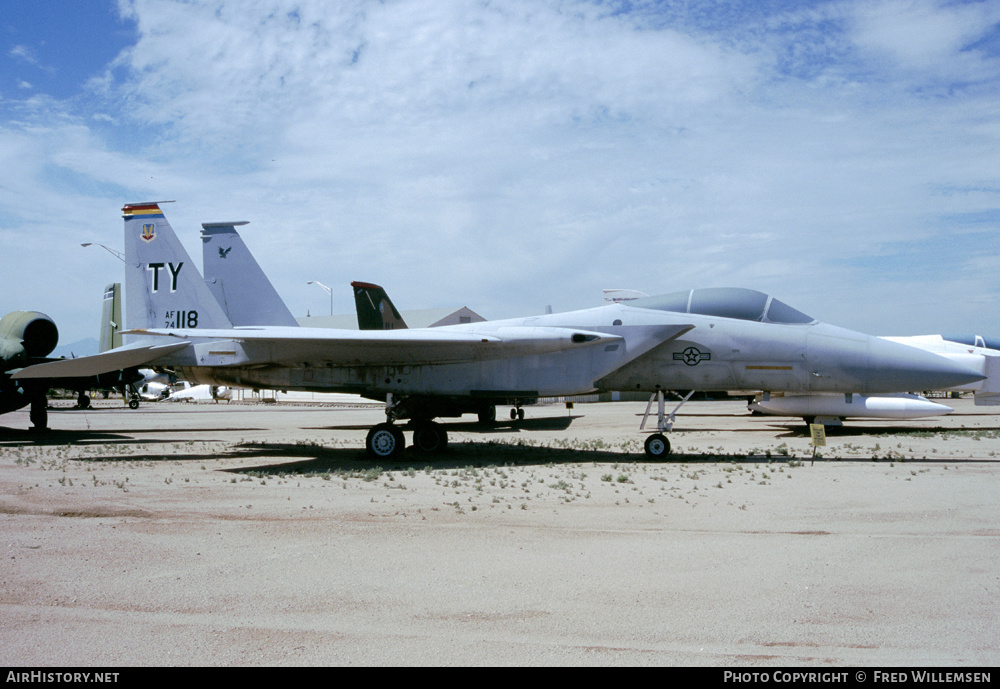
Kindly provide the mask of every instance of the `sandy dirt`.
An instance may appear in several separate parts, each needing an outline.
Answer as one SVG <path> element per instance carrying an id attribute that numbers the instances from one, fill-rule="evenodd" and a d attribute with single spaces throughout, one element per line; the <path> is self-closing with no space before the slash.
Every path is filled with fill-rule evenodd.
<path id="1" fill-rule="evenodd" d="M 61 406 L 49 413 L 50 434 L 31 434 L 26 411 L 0 416 L 0 663 L 16 666 L 257 665 L 996 665 L 1000 660 L 1000 416 L 962 399 L 951 416 L 901 422 L 856 420 L 831 437 L 815 463 L 806 429 L 799 420 L 749 416 L 741 402 L 689 403 L 678 416 L 670 461 L 650 462 L 642 454 L 641 403 L 527 407 L 527 419 L 484 429 L 470 419 L 446 421 L 451 445 L 444 455 L 407 454 L 390 464 L 371 461 L 362 452 L 367 427 L 384 419 L 379 407 L 147 404 L 133 412 L 106 401 L 86 412 Z"/>

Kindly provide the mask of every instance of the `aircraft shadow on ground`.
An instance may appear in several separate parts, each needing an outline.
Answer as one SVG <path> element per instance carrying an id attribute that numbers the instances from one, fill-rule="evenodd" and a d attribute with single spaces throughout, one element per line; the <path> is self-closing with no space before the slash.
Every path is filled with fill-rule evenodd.
<path id="1" fill-rule="evenodd" d="M 522 444 L 468 441 L 450 444 L 444 452 L 437 454 L 423 454 L 411 448 L 398 458 L 384 459 L 370 457 L 362 448 L 326 448 L 318 445 L 258 443 L 235 446 L 228 457 L 246 459 L 300 458 L 296 461 L 273 462 L 222 470 L 234 474 L 308 475 L 355 474 L 377 469 L 388 471 L 404 471 L 447 470 L 471 467 L 482 468 L 493 466 L 533 466 L 588 463 L 614 464 L 678 465 L 692 463 L 801 463 L 812 459 L 808 456 L 745 454 L 733 455 L 691 452 L 672 454 L 665 458 L 653 459 L 641 452 L 626 452 L 609 450 L 527 446 Z M 871 458 L 848 458 L 826 457 L 815 461 L 857 461 L 872 462 Z"/>
<path id="2" fill-rule="evenodd" d="M 130 429 L 127 434 L 98 430 L 64 430 L 52 429 L 42 432 L 4 427 L 0 427 L 0 450 L 12 451 L 19 448 L 40 447 L 63 447 L 80 452 L 71 457 L 74 461 L 89 462 L 129 462 L 175 460 L 211 460 L 220 457 L 218 450 L 201 451 L 205 444 L 227 443 L 223 438 L 207 438 L 199 439 L 196 446 L 189 447 L 193 452 L 186 452 L 188 439 L 179 440 L 161 437 L 145 438 L 141 434 L 161 435 L 166 431 L 162 428 L 150 429 Z M 116 454 L 114 448 L 125 448 L 139 445 L 148 450 L 147 454 Z M 198 429 L 202 432 L 230 433 L 232 428 L 218 429 Z M 92 447 L 108 446 L 109 452 L 100 454 L 93 453 Z M 177 429 L 177 432 L 188 433 L 189 429 Z"/>
<path id="3" fill-rule="evenodd" d="M 300 445 L 249 445 L 236 447 L 230 456 L 246 458 L 303 457 L 298 461 L 265 464 L 224 470 L 233 473 L 260 473 L 282 475 L 291 474 L 314 475 L 363 472 L 374 469 L 393 471 L 406 471 L 443 470 L 470 467 L 483 468 L 489 466 L 529 466 L 550 464 L 648 462 L 644 454 L 631 455 L 619 452 L 539 447 L 511 444 L 483 442 L 450 443 L 444 452 L 436 454 L 423 454 L 409 448 L 401 457 L 388 459 L 370 457 L 364 449 L 307 447 Z"/>
<path id="4" fill-rule="evenodd" d="M 462 432 L 482 434 L 504 434 L 537 431 L 560 431 L 567 430 L 575 419 L 582 418 L 582 415 L 568 416 L 543 417 L 513 421 L 499 420 L 490 424 L 484 424 L 477 421 L 466 421 L 450 422 L 446 421 L 441 424 L 448 432 Z M 359 424 L 357 425 L 337 425 L 307 428 L 303 430 L 333 431 L 342 430 L 370 430 L 372 424 Z M 401 422 L 400 427 L 404 429 L 409 429 L 409 425 Z"/>
<path id="5" fill-rule="evenodd" d="M 377 468 L 385 470 L 431 470 L 509 465 L 516 466 L 580 463 L 617 463 L 670 464 L 730 462 L 743 463 L 811 461 L 809 453 L 799 456 L 685 452 L 658 459 L 648 458 L 644 453 L 580 446 L 584 441 L 565 440 L 566 445 L 535 446 L 516 440 L 503 440 L 523 431 L 566 430 L 579 415 L 496 422 L 493 426 L 470 422 L 446 423 L 447 430 L 478 435 L 484 440 L 453 441 L 441 454 L 423 454 L 410 447 L 400 458 L 384 459 L 372 458 L 361 448 L 328 447 L 319 442 L 291 443 L 231 443 L 232 428 L 198 429 L 200 433 L 219 433 L 221 437 L 200 439 L 190 447 L 186 441 L 163 438 L 171 429 L 131 429 L 125 434 L 99 430 L 51 430 L 42 432 L 0 426 L 0 450 L 35 446 L 46 447 L 63 446 L 85 448 L 107 444 L 109 452 L 98 454 L 82 453 L 72 459 L 83 462 L 211 461 L 221 457 L 264 461 L 262 465 L 223 470 L 236 473 L 301 474 L 305 475 L 365 471 Z M 870 436 L 917 437 L 985 434 L 995 437 L 1000 433 L 1000 427 L 964 428 L 848 425 L 826 429 L 828 439 Z M 883 457 L 877 461 L 935 462 L 996 462 L 985 456 L 992 445 L 984 444 L 982 458 L 933 458 Z M 777 438 L 809 438 L 809 432 L 802 423 L 767 424 L 768 432 L 785 429 Z M 830 448 L 823 448 L 817 461 L 873 461 L 872 457 L 829 457 Z M 145 454 L 117 454 L 114 449 L 143 445 Z M 366 430 L 367 426 L 338 426 L 308 430 Z M 706 429 L 675 429 L 671 436 L 702 432 Z M 223 451 L 206 449 L 206 443 L 226 445 Z M 189 433 L 190 429 L 177 428 L 176 433 Z M 242 431 L 259 431 L 264 429 L 246 428 Z M 145 433 L 157 437 L 144 438 Z"/>
<path id="6" fill-rule="evenodd" d="M 99 442 L 136 442 L 133 438 L 122 434 L 105 431 L 62 431 L 50 429 L 42 432 L 18 428 L 0 427 L 0 442 L 5 447 L 68 445 L 84 441 Z"/>

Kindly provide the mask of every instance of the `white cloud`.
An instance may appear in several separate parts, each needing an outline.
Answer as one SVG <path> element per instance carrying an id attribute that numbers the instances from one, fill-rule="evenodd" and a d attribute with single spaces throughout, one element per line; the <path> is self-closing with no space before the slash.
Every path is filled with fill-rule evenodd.
<path id="1" fill-rule="evenodd" d="M 928 71 L 942 77 L 959 80 L 980 79 L 995 73 L 995 66 L 984 65 L 980 54 L 967 49 L 989 34 L 995 34 L 1000 17 L 1000 6 L 993 2 L 948 3 L 932 0 L 883 0 L 879 2 L 857 4 L 852 37 L 862 48 L 888 56 L 902 69 Z"/>
<path id="2" fill-rule="evenodd" d="M 311 279 L 344 287 L 334 306 L 350 311 L 349 279 L 382 282 L 402 309 L 464 303 L 490 317 L 596 305 L 603 287 L 637 288 L 652 293 L 727 284 L 761 288 L 823 319 L 872 331 L 901 332 L 990 319 L 975 301 L 905 319 L 891 301 L 901 293 L 891 285 L 873 296 L 870 288 L 890 272 L 912 300 L 966 289 L 970 281 L 943 278 L 984 265 L 939 248 L 984 249 L 978 233 L 999 205 L 996 86 L 947 92 L 947 79 L 997 74 L 996 58 L 966 47 L 986 34 L 969 18 L 990 19 L 985 5 L 907 4 L 908 27 L 882 25 L 901 6 L 827 3 L 779 14 L 686 16 L 683 4 L 649 4 L 630 14 L 589 3 L 340 2 L 135 0 L 124 5 L 139 24 L 139 40 L 90 85 L 101 99 L 95 106 L 27 98 L 0 127 L 0 151 L 19 164 L 0 171 L 0 229 L 18 248 L 16 269 L 25 282 L 54 264 L 64 267 L 43 288 L 62 291 L 68 274 L 90 276 L 93 286 L 76 285 L 62 320 L 90 333 L 111 258 L 76 248 L 77 239 L 120 245 L 120 202 L 177 198 L 168 216 L 197 260 L 197 224 L 211 220 L 251 219 L 243 235 L 294 312 L 325 310 L 325 295 L 304 283 Z M 914 62 L 903 34 L 924 35 L 921 26 L 936 30 Z M 981 219 L 959 237 L 947 219 L 963 212 Z M 994 297 L 1000 289 L 995 271 L 972 282 Z M 916 243 L 939 254 L 937 264 L 903 249 Z M 85 227 L 69 226 L 58 210 L 69 206 Z M 39 236 L 54 240 L 45 261 L 37 252 Z M 885 56 L 908 69 L 885 69 Z"/>
<path id="3" fill-rule="evenodd" d="M 15 45 L 7 52 L 10 56 L 33 65 L 39 65 L 38 61 L 33 52 L 28 46 L 22 45 Z"/>

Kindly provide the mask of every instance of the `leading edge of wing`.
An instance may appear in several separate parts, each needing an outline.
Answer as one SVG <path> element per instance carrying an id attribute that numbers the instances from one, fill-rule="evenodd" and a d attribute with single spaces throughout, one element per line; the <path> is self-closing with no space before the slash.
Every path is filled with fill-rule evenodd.
<path id="1" fill-rule="evenodd" d="M 30 366 L 14 373 L 11 377 L 16 380 L 39 379 L 54 379 L 96 376 L 108 372 L 141 366 L 188 347 L 191 343 L 184 342 L 121 348 L 90 356 L 61 360 Z"/>
<path id="2" fill-rule="evenodd" d="M 453 360 L 457 358 L 497 358 L 529 354 L 541 354 L 621 341 L 623 336 L 574 328 L 539 326 L 501 326 L 487 331 L 475 332 L 455 331 L 442 328 L 375 331 L 362 331 L 298 327 L 252 327 L 228 329 L 154 329 L 128 331 L 124 334 L 149 335 L 199 340 L 224 340 L 265 345 L 270 343 L 286 345 L 293 349 L 299 346 L 325 350 L 329 357 L 336 359 L 340 350 L 356 351 L 360 348 L 372 348 L 369 354 L 371 361 L 381 363 L 400 355 L 409 362 Z M 347 358 L 356 361 L 356 354 Z"/>

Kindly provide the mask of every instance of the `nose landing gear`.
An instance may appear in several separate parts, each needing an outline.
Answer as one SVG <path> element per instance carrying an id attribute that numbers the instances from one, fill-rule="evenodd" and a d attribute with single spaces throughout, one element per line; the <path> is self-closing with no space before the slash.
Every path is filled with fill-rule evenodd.
<path id="1" fill-rule="evenodd" d="M 670 454 L 671 449 L 669 441 L 665 435 L 658 433 L 648 435 L 644 445 L 645 452 L 648 457 L 658 459 L 666 456 Z"/>
<path id="2" fill-rule="evenodd" d="M 665 392 L 660 388 L 650 397 L 639 430 L 644 430 L 654 401 L 657 402 L 657 432 L 647 437 L 644 445 L 644 449 L 647 456 L 654 459 L 660 459 L 670 454 L 671 448 L 669 441 L 664 433 L 671 430 L 678 410 L 693 396 L 695 390 L 691 390 L 672 411 L 669 415 L 665 415 Z"/>

